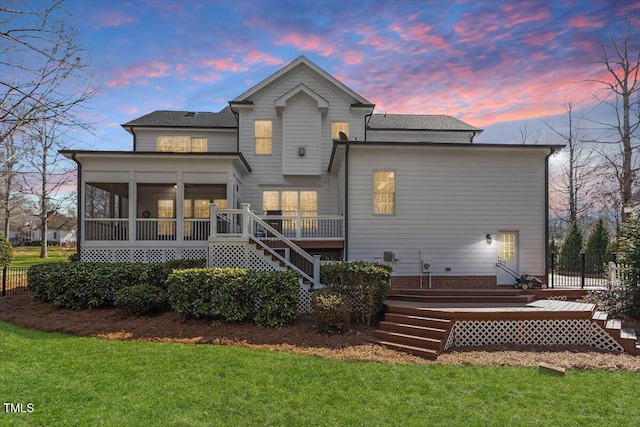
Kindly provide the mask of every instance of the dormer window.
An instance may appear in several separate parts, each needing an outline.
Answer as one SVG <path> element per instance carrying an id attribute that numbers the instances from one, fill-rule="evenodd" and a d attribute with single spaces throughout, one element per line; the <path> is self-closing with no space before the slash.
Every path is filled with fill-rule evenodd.
<path id="1" fill-rule="evenodd" d="M 201 152 L 207 152 L 207 138 L 182 136 L 162 136 L 157 138 L 157 152 L 174 152 L 178 153 Z"/>
<path id="2" fill-rule="evenodd" d="M 347 138 L 348 140 L 349 136 L 349 122 L 332 122 L 332 139 L 338 140 L 343 138 L 340 137 L 340 133 L 343 133 Z"/>

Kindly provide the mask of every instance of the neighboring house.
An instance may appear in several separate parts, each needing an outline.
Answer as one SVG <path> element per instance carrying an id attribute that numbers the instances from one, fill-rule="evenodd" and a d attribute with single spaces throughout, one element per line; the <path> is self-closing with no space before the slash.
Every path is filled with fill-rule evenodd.
<path id="1" fill-rule="evenodd" d="M 625 206 L 623 211 L 625 216 L 629 217 L 638 218 L 640 217 L 640 191 L 635 193 L 634 193 L 629 201 Z"/>
<path id="2" fill-rule="evenodd" d="M 75 219 L 62 215 L 56 215 L 47 223 L 47 241 L 51 244 L 69 244 L 75 234 L 75 229 L 76 223 Z M 40 219 L 32 219 L 22 227 L 21 234 L 22 244 L 28 243 L 32 241 L 42 241 L 43 231 Z"/>
<path id="3" fill-rule="evenodd" d="M 288 267 L 302 269 L 308 280 L 317 282 L 319 258 L 384 262 L 393 266 L 393 281 L 395 285 L 481 287 L 515 282 L 495 266 L 500 259 L 517 272 L 545 276 L 547 229 L 547 158 L 560 146 L 540 145 L 475 144 L 473 140 L 482 130 L 446 115 L 373 114 L 375 105 L 302 56 L 235 98 L 221 112 L 156 111 L 121 125 L 133 136 L 133 151 L 63 151 L 78 164 L 79 225 L 78 232 L 79 254 L 83 261 L 116 261 L 153 262 L 176 258 L 208 258 L 209 264 L 272 269 Z"/>

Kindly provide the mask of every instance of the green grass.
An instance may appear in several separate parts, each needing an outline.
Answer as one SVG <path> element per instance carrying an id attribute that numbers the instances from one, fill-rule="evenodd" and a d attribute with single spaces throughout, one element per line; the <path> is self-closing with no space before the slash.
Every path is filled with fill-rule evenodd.
<path id="1" fill-rule="evenodd" d="M 22 329 L 0 322 L 0 401 L 12 403 L 33 403 L 33 413 L 6 413 L 0 406 L 0 425 L 210 426 L 265 425 L 375 426 L 388 425 L 415 426 L 573 426 L 636 426 L 640 424 L 640 409 L 636 394 L 640 387 L 640 374 L 626 372 L 570 371 L 565 378 L 541 374 L 533 368 L 489 367 L 401 366 L 331 360 L 224 346 L 109 341 L 60 335 Z"/>
<path id="2" fill-rule="evenodd" d="M 44 259 L 40 258 L 40 247 L 19 246 L 21 247 L 13 247 L 13 259 L 9 266 L 14 267 L 28 267 L 35 264 L 47 262 L 55 262 L 68 260 L 69 255 L 75 253 L 76 249 L 67 247 L 53 246 L 48 248 L 48 258 Z"/>

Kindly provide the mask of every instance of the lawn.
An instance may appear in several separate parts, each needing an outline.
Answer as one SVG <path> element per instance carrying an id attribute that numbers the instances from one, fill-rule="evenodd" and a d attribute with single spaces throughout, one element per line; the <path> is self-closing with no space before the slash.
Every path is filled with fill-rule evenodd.
<path id="1" fill-rule="evenodd" d="M 604 426 L 636 426 L 640 424 L 640 407 L 634 394 L 640 387 L 640 375 L 628 372 L 570 371 L 565 378 L 541 374 L 535 368 L 420 366 L 349 362 L 224 346 L 112 341 L 30 331 L 0 322 L 0 393 L 4 403 L 32 404 L 33 413 L 0 412 L 0 425 L 131 425 L 142 426 L 275 425 L 378 426 L 382 425 L 547 426 L 595 425 Z"/>
<path id="2" fill-rule="evenodd" d="M 70 255 L 76 252 L 76 248 L 72 247 L 52 246 L 48 247 L 48 258 L 44 259 L 40 258 L 40 247 L 27 246 L 13 247 L 13 259 L 10 265 L 12 267 L 28 267 L 35 264 L 46 262 L 66 261 Z"/>

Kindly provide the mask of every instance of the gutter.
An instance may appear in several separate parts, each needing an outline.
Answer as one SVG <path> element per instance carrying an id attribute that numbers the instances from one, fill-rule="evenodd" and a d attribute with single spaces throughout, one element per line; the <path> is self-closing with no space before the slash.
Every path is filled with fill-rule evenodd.
<path id="1" fill-rule="evenodd" d="M 349 261 L 348 255 L 349 223 L 349 161 L 349 157 L 350 147 L 348 139 L 345 145 L 346 149 L 345 154 L 345 190 L 344 195 L 345 199 L 344 220 L 344 252 L 343 257 L 345 261 Z"/>
<path id="2" fill-rule="evenodd" d="M 545 283 L 547 282 L 549 273 L 549 239 L 550 235 L 549 228 L 549 159 L 556 151 L 556 147 L 551 147 L 549 153 L 545 157 L 545 203 L 544 207 L 545 213 L 545 244 L 544 255 Z"/>
<path id="3" fill-rule="evenodd" d="M 79 161 L 76 157 L 76 153 L 72 153 L 71 158 L 77 165 L 78 169 L 77 176 L 77 214 L 76 237 L 76 241 L 78 260 L 81 260 L 80 256 L 81 252 L 82 233 L 83 215 L 83 210 L 81 204 L 81 193 L 82 171 L 81 163 Z"/>

